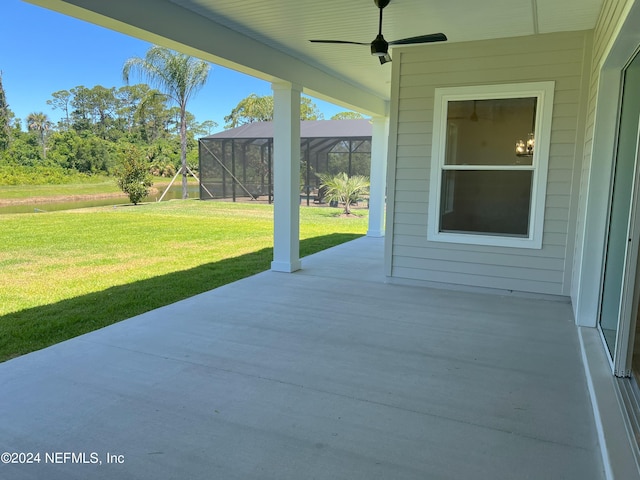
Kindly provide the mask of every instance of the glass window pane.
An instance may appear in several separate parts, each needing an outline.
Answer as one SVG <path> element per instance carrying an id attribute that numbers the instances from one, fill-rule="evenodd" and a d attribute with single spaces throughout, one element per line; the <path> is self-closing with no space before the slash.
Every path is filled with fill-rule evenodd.
<path id="1" fill-rule="evenodd" d="M 445 164 L 450 165 L 532 165 L 532 151 L 527 151 L 527 143 L 529 139 L 535 140 L 536 97 L 518 98 L 453 101 L 448 101 L 447 124 L 447 143 L 445 157 Z M 516 154 L 516 143 L 521 140 L 524 145 L 524 150 L 520 155 Z"/>
<path id="2" fill-rule="evenodd" d="M 533 172 L 529 170 L 491 171 L 445 170 L 442 174 L 442 183 L 440 211 L 440 231 L 451 233 L 468 233 L 527 237 L 529 233 L 530 206 Z"/>

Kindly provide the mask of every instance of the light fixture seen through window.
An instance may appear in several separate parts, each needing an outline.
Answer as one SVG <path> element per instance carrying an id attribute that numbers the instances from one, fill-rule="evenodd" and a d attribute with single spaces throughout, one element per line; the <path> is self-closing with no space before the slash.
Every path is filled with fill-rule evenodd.
<path id="1" fill-rule="evenodd" d="M 533 156 L 534 148 L 535 144 L 534 133 L 529 133 L 526 143 L 521 139 L 516 142 L 515 148 L 515 152 L 517 156 Z"/>

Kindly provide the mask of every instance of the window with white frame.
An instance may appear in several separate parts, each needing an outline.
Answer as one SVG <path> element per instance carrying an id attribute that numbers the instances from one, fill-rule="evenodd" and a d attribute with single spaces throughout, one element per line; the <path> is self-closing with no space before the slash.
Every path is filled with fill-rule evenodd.
<path id="1" fill-rule="evenodd" d="M 554 81 L 517 84 L 443 88 L 435 89 L 428 240 L 437 241 L 528 248 L 541 248 L 554 86 Z"/>

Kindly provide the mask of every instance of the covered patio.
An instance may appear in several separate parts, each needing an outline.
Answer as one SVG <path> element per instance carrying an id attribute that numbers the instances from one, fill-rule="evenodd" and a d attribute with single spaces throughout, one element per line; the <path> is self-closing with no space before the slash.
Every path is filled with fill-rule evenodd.
<path id="1" fill-rule="evenodd" d="M 387 284 L 383 264 L 383 239 L 365 237 L 303 259 L 303 269 L 293 275 L 269 271 L 57 345 L 0 364 L 0 452 L 40 452 L 40 464 L 0 464 L 0 477 L 9 479 L 192 478 L 246 479 L 507 479 L 542 478 L 588 480 L 604 477 L 600 454 L 581 356 L 579 337 L 568 302 Z M 74 463 L 82 452 L 87 463 Z"/>

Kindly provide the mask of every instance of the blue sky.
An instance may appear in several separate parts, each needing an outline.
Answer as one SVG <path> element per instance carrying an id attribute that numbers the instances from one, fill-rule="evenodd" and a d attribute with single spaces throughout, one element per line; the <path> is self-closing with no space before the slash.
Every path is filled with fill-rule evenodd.
<path id="1" fill-rule="evenodd" d="M 117 88 L 124 85 L 122 78 L 122 66 L 127 59 L 136 56 L 143 57 L 149 47 L 149 43 L 48 10 L 17 0 L 0 0 L 3 40 L 0 44 L 0 69 L 9 107 L 17 117 L 24 120 L 30 112 L 45 112 L 54 122 L 60 118 L 60 112 L 52 110 L 46 103 L 53 92 L 82 85 L 88 88 L 98 85 Z M 252 93 L 269 96 L 272 92 L 270 83 L 219 66 L 213 65 L 207 84 L 189 103 L 188 110 L 196 116 L 197 121 L 214 120 L 220 125 L 215 131 L 221 130 L 224 124 L 224 116 L 229 114 L 239 101 Z M 345 109 L 322 101 L 313 99 L 327 119 Z"/>

